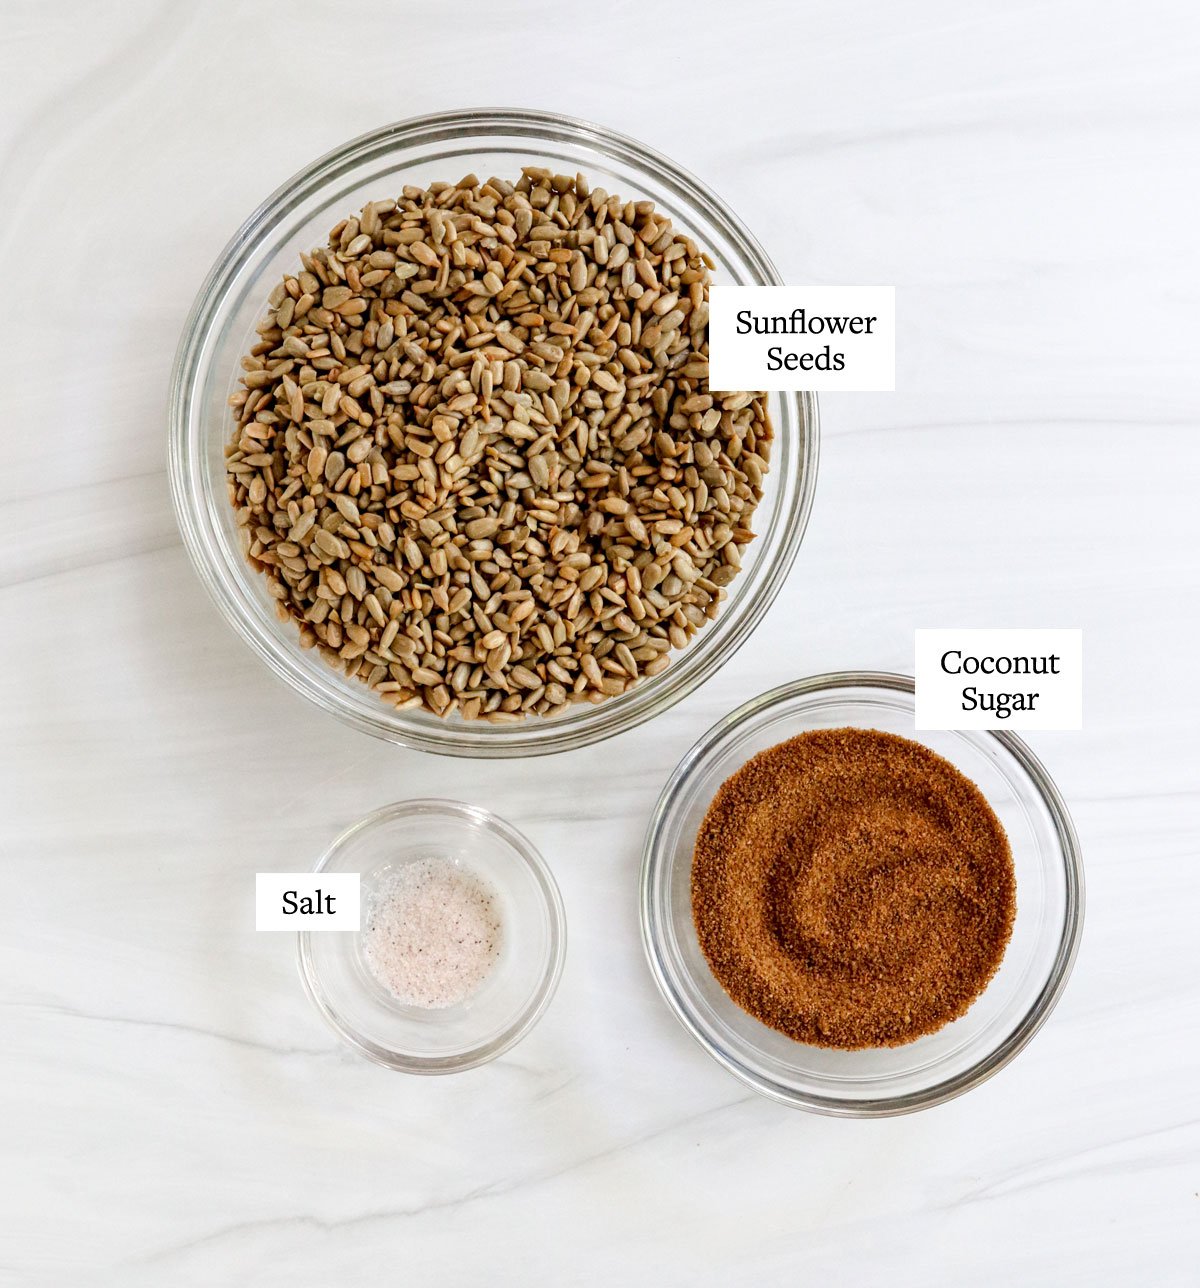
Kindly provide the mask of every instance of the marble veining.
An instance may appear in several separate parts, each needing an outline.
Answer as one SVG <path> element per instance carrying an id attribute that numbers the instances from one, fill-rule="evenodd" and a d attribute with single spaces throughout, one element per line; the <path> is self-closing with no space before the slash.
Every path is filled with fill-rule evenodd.
<path id="1" fill-rule="evenodd" d="M 1098 7 L 1074 0 L 975 8 L 934 0 L 909 5 L 633 4 L 547 9 L 528 0 L 342 10 L 315 1 L 25 5 L 0 3 L 0 243 L 5 251 L 3 468 L 0 472 L 0 840 L 4 885 L 0 1282 L 33 1286 L 353 1283 L 754 1284 L 1192 1286 L 1200 1279 L 1200 993 L 1195 968 L 1200 780 L 1192 674 L 1200 609 L 1200 400 L 1196 388 L 1196 10 L 1178 0 Z M 759 631 L 718 676 L 667 714 L 609 744 L 537 762 L 453 762 L 392 748 L 331 722 L 275 681 L 223 624 L 188 565 L 172 519 L 165 479 L 165 394 L 176 340 L 195 291 L 228 235 L 265 195 L 313 156 L 386 120 L 488 102 L 554 108 L 635 134 L 702 176 L 742 214 L 788 278 L 898 285 L 899 393 L 823 398 L 822 470 L 811 527 L 793 573 Z M 752 1095 L 704 1056 L 666 1011 L 641 957 L 636 890 L 640 840 L 657 792 L 680 756 L 713 721 L 758 691 L 807 673 L 852 667 L 910 670 L 914 626 L 1082 626 L 1087 670 L 1084 732 L 1030 736 L 1075 813 L 1088 873 L 1088 923 L 1074 979 L 1046 1029 L 1008 1069 L 966 1097 L 921 1115 L 861 1124 L 791 1113 Z M 253 871 L 308 865 L 348 821 L 392 799 L 440 793 L 477 801 L 523 828 L 556 868 L 571 931 L 559 997 L 530 1038 L 493 1065 L 449 1080 L 403 1078 L 356 1060 L 327 1032 L 301 993 L 290 938 L 252 931 Z"/>

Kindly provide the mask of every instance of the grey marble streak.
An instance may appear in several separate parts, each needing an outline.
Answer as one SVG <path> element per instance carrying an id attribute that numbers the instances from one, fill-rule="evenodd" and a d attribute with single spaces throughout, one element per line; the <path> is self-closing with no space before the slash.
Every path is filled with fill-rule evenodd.
<path id="1" fill-rule="evenodd" d="M 0 489 L 0 855 L 6 880 L 0 952 L 0 1282 L 28 1285 L 312 1284 L 386 1278 L 443 1283 L 728 1283 L 1192 1285 L 1200 1258 L 1200 1046 L 1194 942 L 1200 795 L 1193 674 L 1200 585 L 1200 409 L 1191 361 L 1196 339 L 1196 13 L 1186 4 L 845 5 L 618 3 L 550 14 L 531 0 L 345 11 L 320 2 L 93 5 L 0 5 L 0 243 L 6 251 Z M 327 720 L 274 681 L 221 623 L 190 570 L 172 524 L 164 470 L 165 383 L 192 293 L 231 231 L 266 193 L 317 153 L 386 119 L 489 101 L 557 108 L 631 131 L 704 176 L 744 215 L 790 279 L 898 283 L 901 393 L 823 398 L 823 469 L 811 528 L 793 573 L 764 624 L 720 675 L 669 713 L 613 743 L 538 762 L 453 763 L 377 743 Z M 663 781 L 694 739 L 738 702 L 800 674 L 851 667 L 910 670 L 914 626 L 1082 625 L 1087 658 L 1086 732 L 1032 736 L 1072 807 L 1088 861 L 1089 921 L 1076 975 L 1054 1019 L 1016 1063 L 970 1096 L 916 1118 L 856 1124 L 787 1113 L 748 1094 L 697 1051 L 660 1002 L 640 954 L 635 893 L 642 830 Z M 348 821 L 388 800 L 435 793 L 477 800 L 523 827 L 556 866 L 572 939 L 560 995 L 536 1032 L 498 1063 L 451 1080 L 406 1080 L 355 1060 L 327 1033 L 299 991 L 290 939 L 251 930 L 253 871 L 306 865 Z M 308 85 L 304 110 L 276 109 L 292 77 Z"/>

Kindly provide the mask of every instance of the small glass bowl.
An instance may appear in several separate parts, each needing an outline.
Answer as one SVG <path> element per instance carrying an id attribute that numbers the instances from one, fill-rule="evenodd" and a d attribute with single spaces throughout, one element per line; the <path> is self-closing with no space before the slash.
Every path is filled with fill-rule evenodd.
<path id="1" fill-rule="evenodd" d="M 323 709 L 376 736 L 428 751 L 479 757 L 528 756 L 576 748 L 626 730 L 665 710 L 717 671 L 753 632 L 786 578 L 806 529 L 816 483 L 818 447 L 817 403 L 814 394 L 770 393 L 769 410 L 775 434 L 764 494 L 753 519 L 757 533 L 716 619 L 699 631 L 665 671 L 598 705 L 579 703 L 560 716 L 503 724 L 438 717 L 420 709 L 398 711 L 356 679 L 346 677 L 319 656 L 300 647 L 296 624 L 280 622 L 265 580 L 244 559 L 234 512 L 228 501 L 224 449 L 234 427 L 227 401 L 238 385 L 241 359 L 254 341 L 270 289 L 298 264 L 298 254 L 324 242 L 332 226 L 373 198 L 397 194 L 403 186 L 475 175 L 516 178 L 525 164 L 585 173 L 594 185 L 632 199 L 650 199 L 712 256 L 719 281 L 752 285 L 781 284 L 777 270 L 738 217 L 697 179 L 642 144 L 598 126 L 545 112 L 498 109 L 449 112 L 405 121 L 359 137 L 321 158 L 286 183 L 252 214 L 219 257 L 194 304 L 177 352 L 170 401 L 169 471 L 177 518 L 193 564 L 223 615 L 277 676 Z"/>
<path id="2" fill-rule="evenodd" d="M 565 954 L 565 915 L 557 885 L 542 858 L 526 838 L 506 822 L 478 807 L 444 800 L 417 800 L 386 806 L 356 823 L 335 840 L 316 866 L 316 871 L 361 873 L 364 915 L 371 888 L 406 863 L 432 858 L 449 859 L 484 882 L 494 894 L 502 926 L 499 958 L 477 992 L 460 1004 L 438 1010 L 401 1004 L 372 975 L 363 956 L 361 934 L 350 932 L 300 932 L 298 939 L 300 973 L 307 993 L 328 1024 L 357 1052 L 384 1066 L 409 1073 L 436 1074 L 464 1071 L 496 1058 L 526 1035 L 548 1007 L 558 985 Z"/>
<path id="3" fill-rule="evenodd" d="M 1083 919 L 1083 876 L 1078 843 L 1067 809 L 1052 780 L 1026 745 L 1012 733 L 987 731 L 919 731 L 914 728 L 914 681 L 908 677 L 876 673 L 842 673 L 804 679 L 758 696 L 720 721 L 683 757 L 659 798 L 646 836 L 641 884 L 643 942 L 656 981 L 677 1018 L 709 1054 L 752 1088 L 785 1104 L 825 1114 L 863 1118 L 900 1114 L 942 1103 L 980 1084 L 1012 1059 L 1043 1024 L 1063 990 L 1077 952 Z M 966 1014 L 939 1031 L 901 1047 L 845 1051 L 801 1044 L 758 1022 L 730 999 L 709 969 L 694 928 L 690 890 L 693 849 L 698 830 L 718 787 L 754 754 L 806 731 L 840 727 L 874 728 L 918 741 L 952 762 L 982 790 L 1008 833 L 1016 872 L 1017 910 L 1013 933 L 1000 969 Z"/>

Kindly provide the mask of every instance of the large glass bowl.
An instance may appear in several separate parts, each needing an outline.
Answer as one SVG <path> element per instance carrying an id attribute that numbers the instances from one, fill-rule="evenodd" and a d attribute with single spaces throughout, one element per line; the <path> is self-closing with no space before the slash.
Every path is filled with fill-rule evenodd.
<path id="1" fill-rule="evenodd" d="M 224 616 L 278 676 L 319 706 L 375 736 L 431 751 L 484 757 L 541 754 L 577 747 L 633 727 L 670 706 L 714 673 L 744 642 L 770 605 L 792 564 L 807 523 L 816 480 L 818 433 L 816 400 L 811 394 L 771 394 L 769 408 L 775 434 L 764 497 L 754 517 L 757 532 L 717 619 L 700 631 L 666 671 L 599 705 L 577 704 L 562 716 L 505 724 L 439 718 L 421 710 L 397 711 L 359 681 L 343 676 L 316 653 L 300 649 L 296 626 L 279 621 L 264 578 L 249 567 L 241 551 L 235 516 L 227 498 L 223 450 L 234 426 L 227 401 L 238 385 L 240 359 L 252 343 L 271 288 L 298 264 L 298 255 L 324 242 L 331 227 L 373 198 L 395 195 L 405 185 L 458 179 L 469 172 L 516 179 L 526 163 L 586 174 L 594 185 L 633 199 L 651 199 L 711 255 L 719 280 L 741 284 L 779 284 L 780 278 L 761 247 L 724 202 L 670 161 L 630 139 L 590 124 L 543 112 L 473 109 L 418 118 L 374 131 L 326 155 L 289 181 L 252 214 L 220 256 L 196 300 L 177 353 L 171 394 L 169 470 L 178 519 L 192 561 Z"/>
<path id="2" fill-rule="evenodd" d="M 1064 802 L 1043 767 L 1020 738 L 1005 731 L 918 731 L 914 727 L 914 684 L 909 677 L 871 673 L 845 673 L 804 679 L 757 697 L 717 723 L 683 758 L 661 794 L 646 835 L 640 905 L 644 944 L 656 982 L 679 1020 L 711 1056 L 754 1089 L 785 1104 L 833 1115 L 876 1118 L 939 1104 L 978 1085 L 1017 1055 L 1045 1021 L 1065 986 L 1080 941 L 1083 913 L 1083 875 L 1077 839 Z M 691 908 L 691 867 L 697 831 L 720 785 L 754 754 L 806 731 L 842 727 L 877 729 L 918 741 L 952 762 L 982 790 L 1007 832 L 1015 865 L 1017 908 L 1012 937 L 998 972 L 964 1016 L 935 1033 L 900 1047 L 845 1051 L 806 1046 L 762 1024 L 732 1002 L 710 970 L 697 939 Z"/>

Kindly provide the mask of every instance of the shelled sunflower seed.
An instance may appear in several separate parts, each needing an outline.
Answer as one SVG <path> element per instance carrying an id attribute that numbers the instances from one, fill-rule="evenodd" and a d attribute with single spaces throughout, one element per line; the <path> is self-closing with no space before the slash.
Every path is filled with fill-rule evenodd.
<path id="1" fill-rule="evenodd" d="M 229 490 L 250 563 L 267 576 L 281 619 L 297 621 L 301 641 L 396 705 L 500 722 L 558 714 L 576 700 L 602 701 L 661 671 L 718 608 L 739 568 L 768 463 L 771 430 L 762 393 L 709 393 L 707 329 L 710 260 L 647 201 L 628 202 L 572 178 L 529 166 L 515 184 L 494 178 L 405 188 L 399 199 L 369 203 L 275 288 L 232 404 L 239 423 L 226 451 Z"/>

